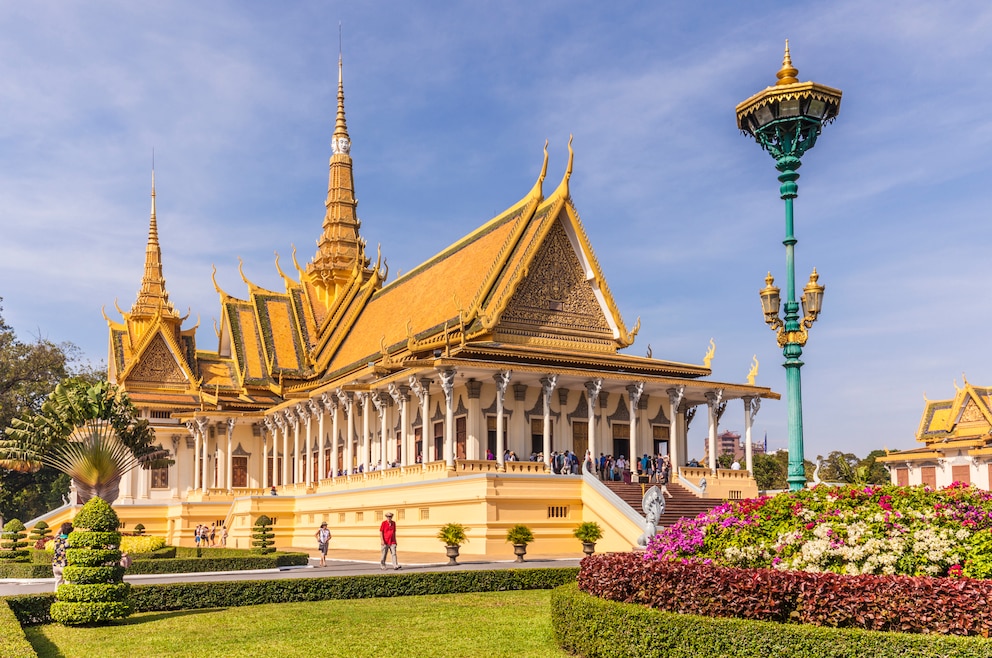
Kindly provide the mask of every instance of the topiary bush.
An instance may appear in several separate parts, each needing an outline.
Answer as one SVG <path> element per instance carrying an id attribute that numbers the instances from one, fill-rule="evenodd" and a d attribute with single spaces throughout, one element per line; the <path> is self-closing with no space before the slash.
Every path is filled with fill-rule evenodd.
<path id="1" fill-rule="evenodd" d="M 29 538 L 29 542 L 33 545 L 35 549 L 40 550 L 44 549 L 45 543 L 52 538 L 51 535 L 51 529 L 45 521 L 39 521 L 32 529 Z"/>
<path id="2" fill-rule="evenodd" d="M 270 518 L 265 515 L 261 515 L 256 521 L 253 528 L 252 537 L 252 551 L 261 554 L 266 554 L 275 552 L 274 541 L 274 533 L 271 529 L 272 522 Z"/>
<path id="3" fill-rule="evenodd" d="M 135 524 L 133 531 L 135 536 L 142 536 L 145 530 L 145 526 L 139 522 L 136 526 Z"/>
<path id="4" fill-rule="evenodd" d="M 66 583 L 59 586 L 49 614 L 54 621 L 67 625 L 96 624 L 128 616 L 131 612 L 127 600 L 131 585 L 122 582 L 124 569 L 120 566 L 121 554 L 120 548 L 121 538 L 117 530 L 120 525 L 119 518 L 108 503 L 98 497 L 93 497 L 85 504 L 73 521 L 75 530 L 68 536 L 67 565 L 63 573 Z"/>
<path id="5" fill-rule="evenodd" d="M 3 526 L 3 531 L 0 535 L 0 559 L 22 562 L 29 560 L 29 551 L 25 550 L 29 543 L 25 540 L 26 536 L 24 523 L 17 519 L 13 519 Z"/>

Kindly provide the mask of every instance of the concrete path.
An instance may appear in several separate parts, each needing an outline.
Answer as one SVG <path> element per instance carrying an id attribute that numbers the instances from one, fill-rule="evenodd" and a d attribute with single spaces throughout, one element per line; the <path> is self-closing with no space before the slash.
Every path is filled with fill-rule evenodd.
<path id="1" fill-rule="evenodd" d="M 394 573 L 389 563 L 385 572 L 380 569 L 378 551 L 332 550 L 328 552 L 326 567 L 319 567 L 319 558 L 311 557 L 309 566 L 289 567 L 278 569 L 243 571 L 137 575 L 125 576 L 125 581 L 134 585 L 186 582 L 209 582 L 345 576 L 365 574 Z M 447 566 L 447 559 L 442 552 L 434 553 L 405 553 L 399 551 L 398 556 L 401 569 L 395 573 L 414 572 L 433 572 L 453 570 L 477 570 L 523 568 L 577 567 L 581 558 L 574 555 L 536 556 L 518 564 L 512 556 L 495 555 L 469 556 L 459 558 L 457 566 Z M 17 595 L 50 592 L 54 591 L 54 578 L 42 579 L 0 579 L 0 596 Z"/>

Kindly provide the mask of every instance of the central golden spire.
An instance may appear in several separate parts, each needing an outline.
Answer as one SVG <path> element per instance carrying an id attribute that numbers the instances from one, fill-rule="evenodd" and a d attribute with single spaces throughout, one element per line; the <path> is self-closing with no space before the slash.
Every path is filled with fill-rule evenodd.
<path id="1" fill-rule="evenodd" d="M 343 72 L 343 60 L 339 54 L 339 76 L 336 121 L 331 143 L 332 153 L 330 160 L 328 190 L 325 203 L 326 211 L 322 226 L 323 232 L 317 243 L 317 252 L 305 269 L 311 283 L 327 293 L 325 301 L 330 302 L 340 288 L 351 280 L 357 270 L 362 270 L 369 264 L 364 252 L 365 244 L 359 233 L 360 223 L 356 213 L 357 203 L 354 194 L 354 183 L 350 153 L 351 143 L 347 128 L 344 105 Z"/>
<path id="2" fill-rule="evenodd" d="M 151 186 L 151 206 L 149 232 L 146 250 L 145 268 L 137 298 L 131 310 L 131 314 L 135 316 L 153 316 L 160 312 L 164 317 L 179 317 L 170 302 L 163 274 L 162 261 L 157 229 L 155 179 L 153 167 Z"/>

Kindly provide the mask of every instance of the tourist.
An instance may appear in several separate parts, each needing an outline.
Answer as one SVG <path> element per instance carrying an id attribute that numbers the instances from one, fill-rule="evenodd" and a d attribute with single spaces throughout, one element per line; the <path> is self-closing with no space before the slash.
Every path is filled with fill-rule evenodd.
<path id="1" fill-rule="evenodd" d="M 227 544 L 228 534 L 228 530 L 224 524 L 221 529 L 221 546 L 226 548 Z"/>
<path id="2" fill-rule="evenodd" d="M 270 489 L 270 493 L 272 496 L 276 496 L 277 495 L 277 491 L 275 485 L 272 485 Z"/>
<path id="3" fill-rule="evenodd" d="M 318 550 L 320 553 L 320 567 L 326 567 L 326 557 L 329 545 L 331 534 L 327 526 L 327 521 L 321 523 L 320 527 L 314 535 L 318 542 Z"/>
<path id="4" fill-rule="evenodd" d="M 669 483 L 671 474 L 671 466 L 668 457 L 664 456 L 659 467 L 659 477 L 658 481 L 660 485 L 662 494 L 667 496 L 670 498 L 674 498 L 667 488 L 667 484 Z"/>
<path id="5" fill-rule="evenodd" d="M 202 524 L 197 524 L 194 534 L 194 538 L 196 547 L 199 548 L 200 546 L 202 530 Z"/>
<path id="6" fill-rule="evenodd" d="M 210 547 L 216 547 L 216 522 L 210 526 L 209 533 L 209 543 Z"/>
<path id="7" fill-rule="evenodd" d="M 64 522 L 61 526 L 58 534 L 53 541 L 54 554 L 52 563 L 56 592 L 60 584 L 64 584 L 63 571 L 67 564 L 67 539 L 69 534 L 73 531 L 73 525 L 69 522 Z"/>
<path id="8" fill-rule="evenodd" d="M 740 470 L 741 466 L 739 462 L 735 459 L 731 466 L 731 470 Z"/>
<path id="9" fill-rule="evenodd" d="M 394 571 L 400 569 L 397 558 L 396 529 L 396 524 L 393 520 L 393 513 L 388 511 L 385 515 L 385 519 L 380 526 L 381 554 L 381 569 L 386 569 L 386 563 L 387 555 L 391 553 Z"/>

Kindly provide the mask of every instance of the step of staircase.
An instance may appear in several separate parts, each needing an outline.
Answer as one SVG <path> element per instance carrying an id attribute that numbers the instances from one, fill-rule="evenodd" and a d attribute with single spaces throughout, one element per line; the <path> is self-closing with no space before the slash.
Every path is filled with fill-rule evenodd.
<path id="1" fill-rule="evenodd" d="M 684 517 L 693 518 L 725 502 L 721 499 L 705 499 L 699 498 L 682 486 L 674 483 L 666 486 L 673 497 L 666 499 L 665 513 L 661 516 L 659 525 L 665 527 L 672 525 L 679 519 Z M 643 515 L 642 503 L 643 495 L 641 485 L 635 483 L 627 484 L 623 482 L 605 481 L 606 486 L 628 504 L 639 514 Z"/>

